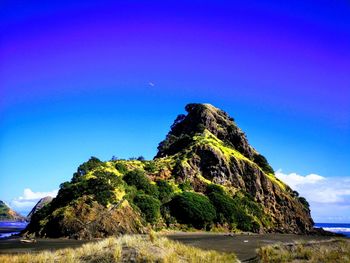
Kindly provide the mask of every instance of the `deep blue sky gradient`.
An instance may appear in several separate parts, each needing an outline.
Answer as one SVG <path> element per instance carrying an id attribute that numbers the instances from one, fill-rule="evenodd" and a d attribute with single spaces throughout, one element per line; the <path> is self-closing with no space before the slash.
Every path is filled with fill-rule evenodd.
<path id="1" fill-rule="evenodd" d="M 118 4 L 113 1 L 56 1 L 1 1 L 0 76 L 0 198 L 8 202 L 22 193 L 24 188 L 30 188 L 34 191 L 48 191 L 56 188 L 64 181 L 69 180 L 78 165 L 93 155 L 107 161 L 113 155 L 124 158 L 142 155 L 149 159 L 155 155 L 157 144 L 164 138 L 177 114 L 183 113 L 185 104 L 192 102 L 207 102 L 227 111 L 246 133 L 251 144 L 267 158 L 275 169 L 302 174 L 316 173 L 326 177 L 350 177 L 350 5 L 348 1 L 295 1 L 282 4 L 278 1 L 250 1 L 238 2 L 214 1 L 209 3 L 178 1 L 152 1 L 147 4 L 134 1 Z"/>

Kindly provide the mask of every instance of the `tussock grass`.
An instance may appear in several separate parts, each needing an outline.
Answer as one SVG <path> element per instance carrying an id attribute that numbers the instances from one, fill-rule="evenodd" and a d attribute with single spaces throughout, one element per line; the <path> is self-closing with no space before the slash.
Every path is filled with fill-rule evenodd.
<path id="1" fill-rule="evenodd" d="M 268 263 L 274 263 L 295 262 L 293 263 L 312 262 L 332 263 L 339 262 L 346 263 L 350 263 L 350 240 L 343 239 L 334 240 L 323 242 L 307 242 L 309 243 L 301 242 L 287 245 L 283 244 L 279 244 L 268 246 L 263 247 L 258 249 L 258 254 L 259 262 Z"/>
<path id="2" fill-rule="evenodd" d="M 189 262 L 193 263 L 212 262 L 239 262 L 234 254 L 226 254 L 213 251 L 206 251 L 179 243 L 168 239 L 164 237 L 159 237 L 153 233 L 149 236 L 132 235 L 125 235 L 118 238 L 112 237 L 96 242 L 85 244 L 82 247 L 74 249 L 63 249 L 51 252 L 47 251 L 36 253 L 32 253 L 12 255 L 0 255 L 0 262 L 5 263 L 20 263 L 29 262 L 34 263 L 55 262 L 62 262 L 67 263 L 74 262 L 158 262 L 166 263 Z"/>

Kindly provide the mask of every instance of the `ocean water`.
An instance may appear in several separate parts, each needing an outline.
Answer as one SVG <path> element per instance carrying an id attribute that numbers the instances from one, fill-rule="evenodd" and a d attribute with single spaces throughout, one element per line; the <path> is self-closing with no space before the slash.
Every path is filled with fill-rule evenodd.
<path id="1" fill-rule="evenodd" d="M 350 238 L 350 223 L 315 223 L 315 227 L 322 228 L 327 231 L 343 234 Z"/>
<path id="2" fill-rule="evenodd" d="M 8 237 L 12 235 L 17 234 L 22 230 L 25 228 L 28 223 L 26 222 L 17 222 L 1 221 L 0 224 L 0 238 L 3 238 Z"/>

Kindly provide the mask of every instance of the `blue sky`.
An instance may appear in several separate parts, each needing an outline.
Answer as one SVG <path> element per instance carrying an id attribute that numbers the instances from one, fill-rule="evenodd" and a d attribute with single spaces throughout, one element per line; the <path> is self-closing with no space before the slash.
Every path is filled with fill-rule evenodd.
<path id="1" fill-rule="evenodd" d="M 247 134 L 250 143 L 267 158 L 278 173 L 310 200 L 315 221 L 331 222 L 335 221 L 350 222 L 349 184 L 350 170 L 350 5 L 348 1 L 298 1 L 282 4 L 277 1 L 249 1 L 242 3 L 218 1 L 205 3 L 180 1 L 166 3 L 153 1 L 146 4 L 133 1 L 117 4 L 110 1 L 61 1 L 54 3 L 43 1 L 6 1 L 1 4 L 0 77 L 0 198 L 24 213 L 40 193 L 55 191 L 62 182 L 70 179 L 77 166 L 93 155 L 108 161 L 113 155 L 123 158 L 142 155 L 149 159 L 155 155 L 157 144 L 164 138 L 177 114 L 183 113 L 185 104 L 192 102 L 207 102 L 227 111 Z M 315 199 L 315 190 L 324 195 Z M 307 176 L 314 173 L 319 177 Z"/>

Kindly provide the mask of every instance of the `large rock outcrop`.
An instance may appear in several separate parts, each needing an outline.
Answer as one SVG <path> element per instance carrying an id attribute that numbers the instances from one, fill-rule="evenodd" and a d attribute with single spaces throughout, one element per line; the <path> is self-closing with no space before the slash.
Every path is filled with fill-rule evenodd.
<path id="1" fill-rule="evenodd" d="M 209 104 L 190 104 L 186 106 L 187 115 L 182 114 L 177 117 L 164 141 L 159 144 L 158 152 L 153 160 L 146 161 L 143 157 L 126 160 L 113 158 L 105 163 L 94 157 L 79 166 L 71 181 L 61 184 L 57 197 L 52 202 L 33 212 L 25 233 L 49 237 L 93 238 L 128 233 L 143 233 L 152 228 L 169 228 L 182 229 L 188 226 L 207 230 L 215 227 L 227 231 L 275 232 L 288 233 L 313 233 L 313 223 L 307 201 L 285 184 L 276 178 L 273 170 L 264 156 L 258 153 L 248 142 L 247 137 L 227 113 Z"/>
<path id="2" fill-rule="evenodd" d="M 190 104 L 186 106 L 187 115 L 179 115 L 172 126 L 171 130 L 164 141 L 159 144 L 157 158 L 176 156 L 177 164 L 173 172 L 178 181 L 190 180 L 196 191 L 204 192 L 208 181 L 217 184 L 224 186 L 232 192 L 241 191 L 250 196 L 263 207 L 264 211 L 271 219 L 271 224 L 264 227 L 262 230 L 287 233 L 306 233 L 313 230 L 313 223 L 308 205 L 304 198 L 299 198 L 295 191 L 275 177 L 273 170 L 265 158 L 249 145 L 246 136 L 227 113 L 209 104 Z"/>

